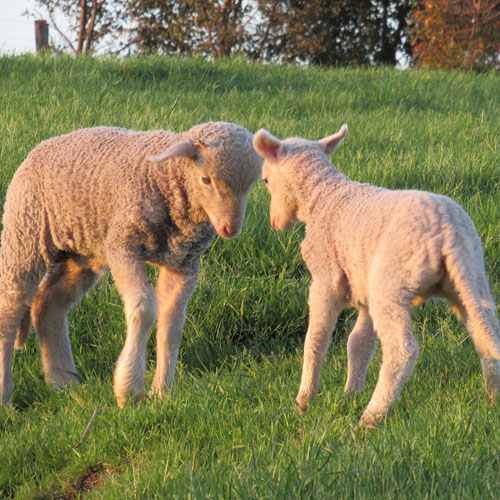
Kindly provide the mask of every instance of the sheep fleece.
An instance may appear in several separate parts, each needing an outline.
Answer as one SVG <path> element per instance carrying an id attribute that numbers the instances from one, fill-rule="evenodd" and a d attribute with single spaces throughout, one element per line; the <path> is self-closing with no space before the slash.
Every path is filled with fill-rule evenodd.
<path id="1" fill-rule="evenodd" d="M 260 177 L 261 161 L 252 146 L 252 135 L 244 128 L 231 123 L 215 122 L 195 126 L 187 132 L 178 134 L 161 130 L 138 132 L 119 128 L 99 127 L 80 130 L 42 142 L 31 152 L 15 174 L 7 193 L 3 218 L 0 291 L 0 398 L 7 404 L 13 391 L 12 370 L 12 352 L 17 329 L 16 347 L 21 347 L 29 330 L 29 309 L 39 338 L 43 369 L 47 381 L 58 387 L 77 379 L 69 341 L 66 319 L 68 309 L 110 268 L 125 305 L 127 324 L 127 338 L 115 370 L 115 394 L 121 406 L 129 395 L 141 394 L 144 380 L 146 341 L 158 308 L 157 355 L 158 361 L 153 390 L 161 394 L 172 384 L 187 303 L 196 285 L 200 255 L 216 234 L 211 217 L 222 224 L 225 237 L 235 236 L 240 230 L 244 215 L 246 198 L 253 183 Z M 144 262 L 160 266 L 157 297 L 151 288 L 144 267 Z M 153 155 L 164 152 L 162 158 Z"/>

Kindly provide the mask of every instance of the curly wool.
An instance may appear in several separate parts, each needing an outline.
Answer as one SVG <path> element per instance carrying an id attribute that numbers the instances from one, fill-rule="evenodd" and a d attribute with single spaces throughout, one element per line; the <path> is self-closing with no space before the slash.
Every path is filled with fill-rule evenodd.
<path id="1" fill-rule="evenodd" d="M 426 192 L 411 190 L 396 191 L 353 181 L 336 169 L 328 160 L 328 155 L 337 148 L 348 128 L 344 125 L 338 133 L 316 142 L 293 137 L 282 142 L 263 129 L 254 136 L 254 147 L 265 159 L 263 175 L 271 194 L 271 222 L 276 229 L 285 230 L 298 220 L 306 223 L 305 238 L 302 243 L 302 254 L 312 277 L 309 293 L 310 316 L 304 351 L 304 366 L 297 402 L 304 410 L 317 393 L 320 370 L 338 314 L 349 304 L 359 310 L 358 320 L 348 339 L 348 374 L 345 391 L 348 395 L 364 388 L 368 366 L 379 339 L 382 345 L 383 360 L 377 385 L 371 400 L 360 421 L 360 425 L 374 425 L 387 414 L 413 369 L 419 350 L 411 328 L 411 306 L 434 296 L 447 297 L 453 310 L 466 326 L 480 357 L 488 393 L 494 398 L 500 392 L 500 324 L 495 313 L 496 307 L 488 285 L 481 242 L 471 219 L 461 207 L 448 197 Z"/>
<path id="2" fill-rule="evenodd" d="M 11 254 L 40 255 L 39 269 L 70 253 L 86 257 L 93 268 L 105 267 L 107 247 L 118 248 L 151 263 L 161 262 L 173 268 L 186 271 L 195 270 L 200 255 L 216 234 L 207 217 L 192 199 L 190 186 L 186 178 L 187 171 L 184 158 L 172 158 L 167 163 L 155 164 L 147 159 L 148 153 L 161 151 L 183 139 L 204 140 L 217 146 L 217 154 L 230 175 L 233 162 L 255 162 L 249 132 L 236 125 L 220 122 L 199 125 L 184 133 L 179 134 L 163 131 L 138 132 L 119 128 L 101 127 L 80 130 L 44 141 L 31 152 L 16 173 L 9 188 L 4 209 L 3 221 L 1 273 L 5 284 L 5 279 L 19 280 L 19 259 L 10 258 Z M 9 268 L 11 262 L 16 262 L 16 268 Z M 33 278 L 38 279 L 36 269 Z M 234 158 L 236 150 L 239 158 Z"/>
<path id="3" fill-rule="evenodd" d="M 146 341 L 157 316 L 157 366 L 152 391 L 160 396 L 172 385 L 187 305 L 196 286 L 200 255 L 217 233 L 226 238 L 235 237 L 241 229 L 248 193 L 261 172 L 261 161 L 252 146 L 252 136 L 248 130 L 231 123 L 215 122 L 196 126 L 181 135 L 163 131 L 139 132 L 117 128 L 101 127 L 81 130 L 45 141 L 32 151 L 15 174 L 7 193 L 3 218 L 0 285 L 0 401 L 7 405 L 14 390 L 12 375 L 13 347 L 21 348 L 27 337 L 31 318 L 38 336 L 46 381 L 58 387 L 74 382 L 77 377 L 68 334 L 67 313 L 109 268 L 124 304 L 128 335 L 114 372 L 114 391 L 119 406 L 142 395 L 145 375 Z M 144 262 L 160 267 L 156 294 L 149 282 Z"/>

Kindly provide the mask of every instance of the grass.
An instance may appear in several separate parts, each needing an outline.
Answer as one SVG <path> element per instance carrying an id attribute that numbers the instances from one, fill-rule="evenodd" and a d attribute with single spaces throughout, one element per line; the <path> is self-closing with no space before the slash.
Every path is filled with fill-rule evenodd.
<path id="1" fill-rule="evenodd" d="M 125 327 L 119 298 L 110 278 L 103 280 L 70 314 L 72 346 L 83 384 L 60 393 L 44 385 L 36 339 L 31 337 L 25 350 L 16 353 L 14 409 L 0 411 L 0 497 L 26 499 L 87 498 L 458 498 L 497 498 L 500 494 L 500 418 L 498 405 L 490 406 L 484 394 L 479 361 L 465 331 L 442 303 L 427 303 L 414 311 L 414 326 L 422 351 L 414 375 L 385 424 L 370 434 L 359 434 L 353 429 L 373 390 L 380 362 L 379 352 L 371 365 L 366 392 L 350 401 L 343 397 L 346 368 L 346 339 L 356 317 L 351 309 L 342 314 L 323 370 L 318 401 L 304 416 L 292 411 L 301 371 L 301 347 L 307 324 L 306 300 L 309 277 L 298 252 L 303 227 L 278 235 L 268 227 L 268 195 L 260 184 L 251 193 L 244 233 L 234 241 L 215 241 L 202 260 L 201 282 L 190 304 L 174 392 L 164 402 L 148 401 L 119 410 L 112 401 L 112 369 L 124 340 Z M 0 58 L 0 197 L 2 202 L 10 179 L 28 152 L 43 139 L 79 128 L 104 124 L 140 129 L 162 128 L 182 131 L 204 120 L 229 120 L 255 131 L 263 126 L 279 137 L 295 135 L 316 139 L 337 131 L 342 123 L 349 123 L 349 135 L 335 156 L 336 165 L 354 179 L 393 188 L 425 189 L 451 196 L 468 210 L 483 240 L 490 280 L 497 303 L 500 298 L 500 179 L 498 119 L 500 115 L 500 77 L 494 74 L 380 69 L 310 69 L 252 64 L 236 59 L 212 63 L 199 59 L 157 58 L 102 60 L 23 56 Z M 148 386 L 155 366 L 154 334 L 148 346 Z M 85 441 L 74 450 L 96 407 L 99 411 Z"/>

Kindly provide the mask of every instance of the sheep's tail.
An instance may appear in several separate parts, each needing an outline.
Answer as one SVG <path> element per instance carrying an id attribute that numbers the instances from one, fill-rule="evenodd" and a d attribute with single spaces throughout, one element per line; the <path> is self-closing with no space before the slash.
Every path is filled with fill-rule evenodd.
<path id="1" fill-rule="evenodd" d="M 25 345 L 29 336 L 31 324 L 31 320 L 30 313 L 31 311 L 29 307 L 25 313 L 22 318 L 21 322 L 16 334 L 16 338 L 15 342 L 14 347 L 18 350 L 22 349 Z"/>
<path id="2" fill-rule="evenodd" d="M 500 361 L 500 323 L 496 314 L 496 306 L 490 290 L 487 277 L 484 268 L 484 260 L 479 237 L 479 241 L 472 245 L 462 241 L 459 251 L 453 251 L 445 257 L 445 264 L 449 278 L 453 284 L 456 293 L 458 297 L 456 302 L 452 304 L 452 308 L 464 323 L 474 343 L 476 350 L 482 360 Z"/>

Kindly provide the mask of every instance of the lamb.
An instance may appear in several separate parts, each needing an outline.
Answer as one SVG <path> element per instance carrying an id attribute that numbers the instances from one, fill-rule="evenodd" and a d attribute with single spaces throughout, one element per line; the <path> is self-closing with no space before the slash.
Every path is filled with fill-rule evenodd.
<path id="1" fill-rule="evenodd" d="M 252 134 L 241 126 L 224 122 L 213 122 L 195 126 L 186 132 L 177 134 L 165 131 L 135 131 L 110 127 L 83 129 L 42 142 L 28 156 L 15 174 L 7 192 L 3 218 L 0 288 L 0 395 L 2 404 L 9 404 L 13 392 L 12 367 L 13 347 L 22 348 L 30 328 L 30 315 L 39 340 L 44 374 L 47 382 L 58 388 L 78 379 L 71 351 L 66 317 L 70 308 L 110 269 L 123 301 L 127 327 L 126 341 L 114 371 L 114 393 L 119 406 L 142 395 L 145 376 L 146 345 L 150 330 L 157 316 L 157 363 L 152 392 L 161 396 L 173 382 L 187 304 L 197 284 L 200 256 L 217 233 L 224 238 L 232 238 L 240 232 L 244 216 L 247 196 L 254 182 L 260 178 L 262 161 L 252 147 Z M 145 263 L 159 267 L 157 294 L 151 287 L 145 269 Z"/>
<path id="2" fill-rule="evenodd" d="M 300 387 L 296 400 L 300 409 L 305 410 L 317 393 L 320 371 L 338 315 L 345 306 L 353 306 L 359 310 L 357 321 L 348 339 L 348 371 L 345 393 L 349 395 L 363 390 L 368 367 L 379 339 L 382 347 L 382 364 L 374 393 L 359 422 L 359 427 L 373 427 L 387 415 L 413 370 L 419 351 L 411 326 L 411 307 L 433 296 L 448 298 L 453 310 L 466 327 L 480 357 L 488 394 L 494 398 L 500 390 L 500 327 L 485 271 L 481 242 L 471 219 L 459 205 L 447 197 L 415 190 L 394 191 L 352 181 L 333 166 L 328 159 L 342 141 L 347 131 L 346 124 L 337 133 L 316 142 L 297 138 L 281 141 L 262 128 L 254 135 L 255 150 L 264 158 L 262 176 L 271 195 L 270 211 L 271 225 L 278 230 L 288 230 L 297 220 L 305 223 L 306 234 L 300 250 L 312 277 L 309 293 L 309 324 L 305 340 L 303 367 Z"/>

